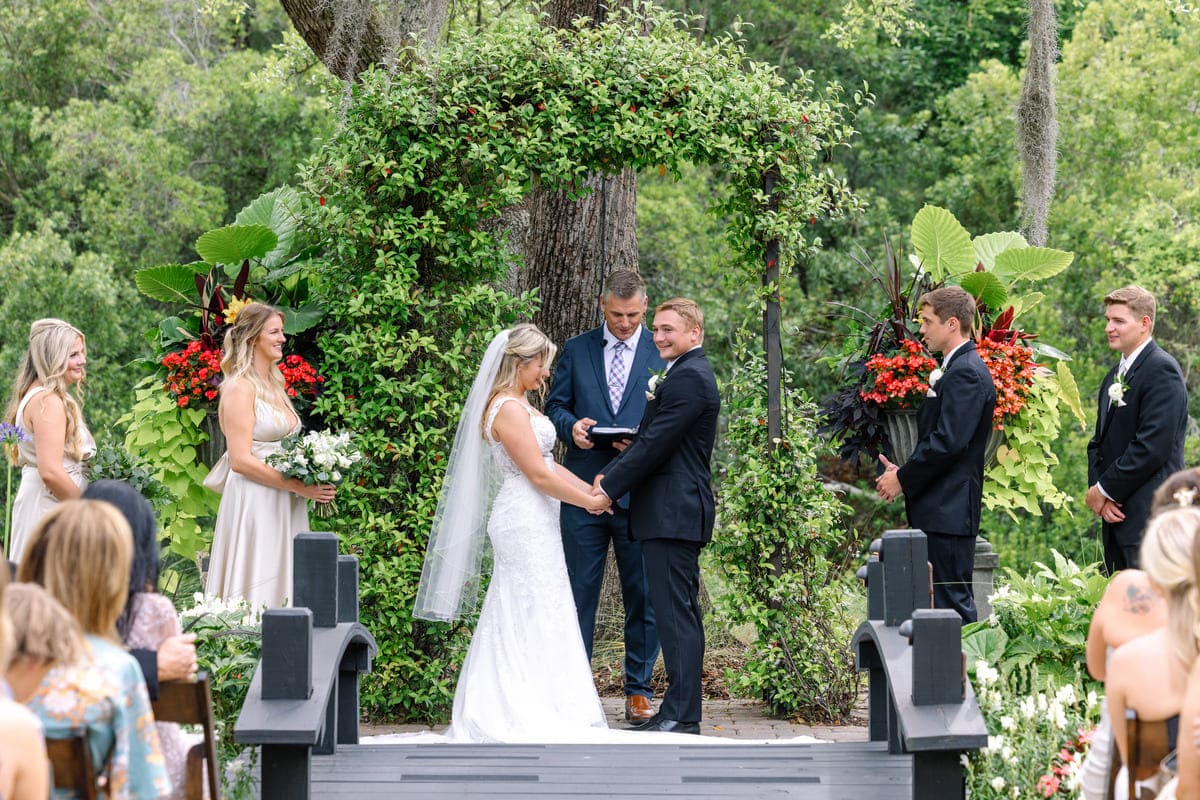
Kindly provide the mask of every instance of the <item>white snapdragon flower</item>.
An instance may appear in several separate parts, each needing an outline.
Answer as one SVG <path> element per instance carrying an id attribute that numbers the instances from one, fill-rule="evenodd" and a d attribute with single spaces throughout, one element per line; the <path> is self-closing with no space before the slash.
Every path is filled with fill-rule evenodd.
<path id="1" fill-rule="evenodd" d="M 1001 791 L 1005 788 L 1006 784 L 1005 778 L 1001 776 L 997 776 L 991 779 L 990 784 L 994 790 Z"/>
<path id="2" fill-rule="evenodd" d="M 1007 731 L 1012 731 L 1016 729 L 1016 722 L 1012 716 L 1008 715 L 1003 715 L 1000 720 L 1001 729 Z"/>

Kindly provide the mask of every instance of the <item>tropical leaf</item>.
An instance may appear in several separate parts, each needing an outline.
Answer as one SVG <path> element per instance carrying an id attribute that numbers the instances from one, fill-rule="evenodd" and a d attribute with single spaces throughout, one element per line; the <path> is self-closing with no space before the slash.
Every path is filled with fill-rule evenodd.
<path id="1" fill-rule="evenodd" d="M 209 231 L 201 236 L 195 244 L 196 250 L 206 261 L 216 264 L 236 265 L 240 267 L 242 262 L 247 259 L 260 259 L 275 248 L 278 242 L 278 236 L 266 225 L 255 224 L 253 225 L 231 225 Z"/>
<path id="2" fill-rule="evenodd" d="M 277 235 L 277 245 L 262 257 L 262 264 L 269 269 L 279 266 L 290 258 L 294 249 L 300 244 L 297 232 L 301 202 L 299 194 L 292 187 L 284 185 L 271 192 L 261 195 L 239 212 L 235 219 L 235 224 L 244 226 L 259 225 L 270 228 Z"/>
<path id="3" fill-rule="evenodd" d="M 1081 398 L 1077 384 L 1067 363 L 1060 360 L 1057 365 L 1056 374 L 1059 390 L 1059 394 L 1078 421 L 1082 429 L 1086 429 L 1087 424 L 1082 405 Z"/>
<path id="4" fill-rule="evenodd" d="M 919 257 L 924 268 L 936 283 L 976 269 L 976 257 L 969 233 L 948 210 L 936 206 L 926 205 L 914 217 L 911 230 L 914 251 Z"/>
<path id="5" fill-rule="evenodd" d="M 284 333 L 289 334 L 296 334 L 307 330 L 318 324 L 325 315 L 326 309 L 324 305 L 313 302 L 295 309 L 286 308 L 282 309 L 284 316 Z"/>
<path id="6" fill-rule="evenodd" d="M 994 268 L 996 255 L 1007 250 L 1024 248 L 1028 247 L 1028 243 L 1020 233 L 1014 232 L 996 232 L 978 236 L 972 241 L 977 261 L 982 263 L 987 271 Z"/>
<path id="7" fill-rule="evenodd" d="M 1030 310 L 1040 303 L 1045 299 L 1044 293 L 1038 292 L 1032 292 L 1028 294 L 1009 298 L 1009 304 L 1013 307 L 1014 311 L 1013 317 L 1014 321 L 1019 318 L 1024 313 Z"/>
<path id="8" fill-rule="evenodd" d="M 1041 247 L 1029 247 L 1021 249 L 1010 249 L 997 254 L 994 271 L 999 278 L 1009 284 L 1019 280 L 1039 280 L 1055 276 L 1067 268 L 1073 262 L 1074 254 L 1066 251 Z"/>
<path id="9" fill-rule="evenodd" d="M 134 277 L 137 288 L 145 295 L 161 302 L 195 305 L 197 299 L 195 279 L 196 274 L 206 273 L 211 266 L 201 261 L 190 265 L 169 264 L 147 267 L 136 271 Z"/>
<path id="10" fill-rule="evenodd" d="M 1073 360 L 1069 355 L 1051 345 L 1041 342 L 1036 341 L 1029 344 L 1031 349 L 1039 360 L 1043 357 L 1051 358 L 1056 360 L 1067 361 Z"/>
<path id="11" fill-rule="evenodd" d="M 984 271 L 985 272 L 970 272 L 961 276 L 959 280 L 960 286 L 973 296 L 981 303 L 994 311 L 1007 307 L 1007 289 L 993 273 Z"/>

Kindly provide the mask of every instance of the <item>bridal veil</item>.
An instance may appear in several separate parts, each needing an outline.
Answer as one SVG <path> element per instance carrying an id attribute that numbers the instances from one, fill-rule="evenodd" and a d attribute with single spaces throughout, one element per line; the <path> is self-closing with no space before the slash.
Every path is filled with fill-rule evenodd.
<path id="1" fill-rule="evenodd" d="M 488 347 L 465 404 L 456 432 L 434 518 L 413 613 L 414 617 L 435 621 L 452 621 L 475 612 L 480 593 L 482 560 L 487 543 L 486 529 L 489 509 L 500 482 L 499 469 L 482 434 L 483 415 L 507 345 L 510 331 L 505 329 L 494 337 Z"/>

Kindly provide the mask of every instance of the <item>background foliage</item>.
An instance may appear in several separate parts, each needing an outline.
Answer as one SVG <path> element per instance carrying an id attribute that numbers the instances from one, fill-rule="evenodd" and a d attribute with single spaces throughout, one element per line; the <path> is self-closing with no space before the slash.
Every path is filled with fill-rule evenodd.
<path id="1" fill-rule="evenodd" d="M 336 424 L 359 432 L 365 449 L 383 467 L 369 473 L 348 504 L 346 542 L 364 561 L 364 618 L 373 619 L 382 654 L 363 699 L 380 710 L 426 718 L 446 711 L 462 640 L 440 627 L 408 618 L 449 439 L 479 351 L 495 331 L 532 307 L 533 297 L 512 297 L 479 285 L 506 272 L 511 255 L 491 219 L 520 199 L 534 181 L 569 188 L 593 169 L 657 165 L 672 174 L 690 159 L 719 163 L 729 181 L 711 200 L 723 213 L 738 269 L 756 277 L 765 237 L 779 236 L 791 258 L 812 248 L 806 217 L 838 213 L 848 200 L 844 185 L 819 167 L 821 156 L 842 144 L 849 133 L 836 93 L 820 100 L 806 84 L 786 88 L 772 71 L 749 63 L 733 41 L 699 45 L 664 15 L 653 12 L 567 37 L 522 18 L 442 51 L 437 62 L 400 75 L 367 74 L 348 108 L 346 127 L 306 171 L 306 187 L 319 198 L 314 225 L 326 249 L 325 283 L 356 288 L 330 298 L 331 331 L 320 340 L 328 382 L 318 409 Z M 774 164 L 780 169 L 780 208 L 768 212 L 760 190 L 763 173 Z"/>

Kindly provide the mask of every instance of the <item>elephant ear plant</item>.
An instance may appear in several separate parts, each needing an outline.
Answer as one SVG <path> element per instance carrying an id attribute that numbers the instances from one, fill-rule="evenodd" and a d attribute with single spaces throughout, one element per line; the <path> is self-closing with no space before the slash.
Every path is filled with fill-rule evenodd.
<path id="1" fill-rule="evenodd" d="M 926 292 L 943 285 L 959 285 L 976 299 L 979 352 L 996 383 L 998 398 L 994 427 L 1005 432 L 1006 441 L 997 448 L 995 461 L 985 474 L 984 501 L 988 508 L 1023 509 L 1040 514 L 1042 503 L 1064 508 L 1070 498 L 1053 484 L 1052 468 L 1058 461 L 1051 448 L 1060 435 L 1066 411 L 1083 427 L 1086 421 L 1067 353 L 1038 340 L 1037 334 L 1020 327 L 1045 296 L 1029 286 L 1057 276 L 1073 262 L 1074 254 L 1051 248 L 1030 246 L 1019 232 L 998 232 L 972 236 L 948 210 L 928 205 L 916 214 L 910 229 L 911 251 L 905 259 L 894 242 L 885 239 L 885 258 L 882 268 L 868 261 L 860 261 L 881 293 L 877 314 L 867 308 L 842 305 L 852 327 L 842 353 L 826 360 L 844 375 L 846 386 L 822 404 L 827 420 L 824 430 L 838 442 L 842 457 L 857 461 L 861 454 L 873 459 L 884 445 L 883 408 L 895 403 L 891 393 L 878 389 L 889 385 L 897 375 L 886 368 L 893 358 L 922 358 L 918 326 L 919 300 Z"/>

